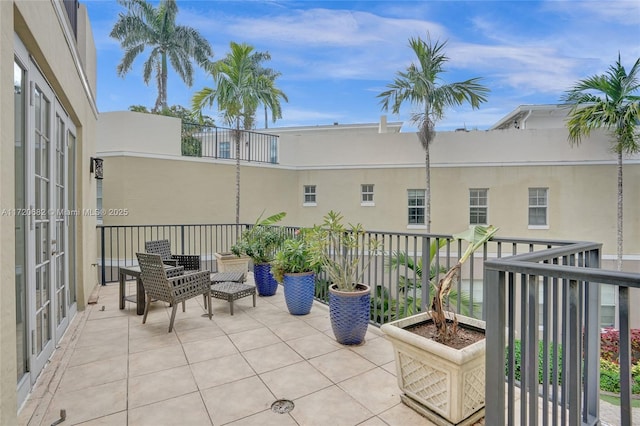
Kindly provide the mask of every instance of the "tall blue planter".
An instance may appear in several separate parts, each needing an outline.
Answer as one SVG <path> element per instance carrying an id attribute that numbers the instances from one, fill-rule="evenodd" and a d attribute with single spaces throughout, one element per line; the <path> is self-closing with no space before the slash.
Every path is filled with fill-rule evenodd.
<path id="1" fill-rule="evenodd" d="M 358 345 L 363 343 L 370 319 L 370 290 L 369 286 L 362 284 L 358 284 L 356 292 L 346 292 L 337 290 L 336 285 L 331 285 L 329 289 L 329 296 L 330 318 L 333 332 L 338 343 L 345 345 Z"/>
<path id="2" fill-rule="evenodd" d="M 310 311 L 314 300 L 315 288 L 315 274 L 312 272 L 306 272 L 306 273 L 284 274 L 283 282 L 285 299 L 289 312 L 293 315 L 307 315 Z"/>
<path id="3" fill-rule="evenodd" d="M 261 296 L 273 296 L 276 292 L 278 287 L 278 283 L 273 277 L 271 273 L 271 265 L 268 263 L 262 263 L 260 264 L 254 264 L 254 278 L 258 294 Z"/>

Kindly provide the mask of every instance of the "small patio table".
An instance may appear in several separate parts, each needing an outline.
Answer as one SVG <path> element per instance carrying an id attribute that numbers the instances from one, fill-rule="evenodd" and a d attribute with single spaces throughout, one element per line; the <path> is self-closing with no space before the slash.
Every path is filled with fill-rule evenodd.
<path id="1" fill-rule="evenodd" d="M 120 302 L 119 309 L 124 309 L 125 305 L 125 301 L 136 303 L 136 311 L 137 315 L 144 315 L 145 297 L 145 292 L 141 277 L 141 272 L 140 267 L 136 265 L 137 266 L 129 266 L 119 267 L 119 300 Z M 125 296 L 125 283 L 127 275 L 136 278 L 136 295 Z M 183 269 L 183 267 L 176 267 L 168 265 L 164 265 L 168 272 L 174 270 Z"/>

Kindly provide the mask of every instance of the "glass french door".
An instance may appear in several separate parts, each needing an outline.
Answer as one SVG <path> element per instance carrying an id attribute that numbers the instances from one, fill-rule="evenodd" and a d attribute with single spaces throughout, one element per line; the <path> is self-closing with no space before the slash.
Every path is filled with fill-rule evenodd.
<path id="1" fill-rule="evenodd" d="M 28 220 L 27 255 L 29 265 L 27 278 L 30 332 L 30 376 L 33 383 L 51 355 L 68 324 L 74 298 L 69 292 L 68 229 L 69 208 L 68 203 L 68 144 L 75 141 L 69 118 L 57 101 L 52 90 L 34 66 L 30 76 L 29 124 L 30 140 L 27 158 L 28 205 L 26 215 Z"/>

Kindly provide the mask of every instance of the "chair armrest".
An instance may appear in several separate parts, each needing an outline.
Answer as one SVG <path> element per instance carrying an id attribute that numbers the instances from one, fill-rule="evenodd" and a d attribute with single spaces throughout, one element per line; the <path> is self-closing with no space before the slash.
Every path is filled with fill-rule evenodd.
<path id="1" fill-rule="evenodd" d="M 210 291 L 211 287 L 209 278 L 210 272 L 208 271 L 199 271 L 197 272 L 192 272 L 174 277 L 168 279 L 171 284 L 171 290 L 173 294 L 185 296 L 185 293 L 191 293 L 192 295 L 203 294 Z"/>
<path id="2" fill-rule="evenodd" d="M 176 260 L 163 260 L 163 264 L 171 266 L 178 266 L 178 261 Z"/>
<path id="3" fill-rule="evenodd" d="M 172 255 L 172 259 L 176 261 L 178 265 L 183 266 L 185 270 L 189 271 L 192 270 L 196 271 L 200 270 L 200 255 Z"/>
<path id="4" fill-rule="evenodd" d="M 167 278 L 170 278 L 178 276 L 183 275 L 186 269 L 182 266 L 172 266 L 174 267 L 166 268 L 166 272 Z"/>

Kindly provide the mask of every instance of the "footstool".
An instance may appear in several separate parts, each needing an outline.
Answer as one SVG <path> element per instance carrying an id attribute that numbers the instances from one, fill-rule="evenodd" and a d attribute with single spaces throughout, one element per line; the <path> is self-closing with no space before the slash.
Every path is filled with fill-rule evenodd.
<path id="1" fill-rule="evenodd" d="M 211 297 L 226 300 L 230 303 L 230 314 L 234 315 L 234 301 L 241 298 L 252 295 L 253 297 L 253 306 L 256 307 L 256 287 L 252 285 L 242 283 L 233 281 L 225 281 L 227 282 L 212 283 L 211 290 Z"/>

